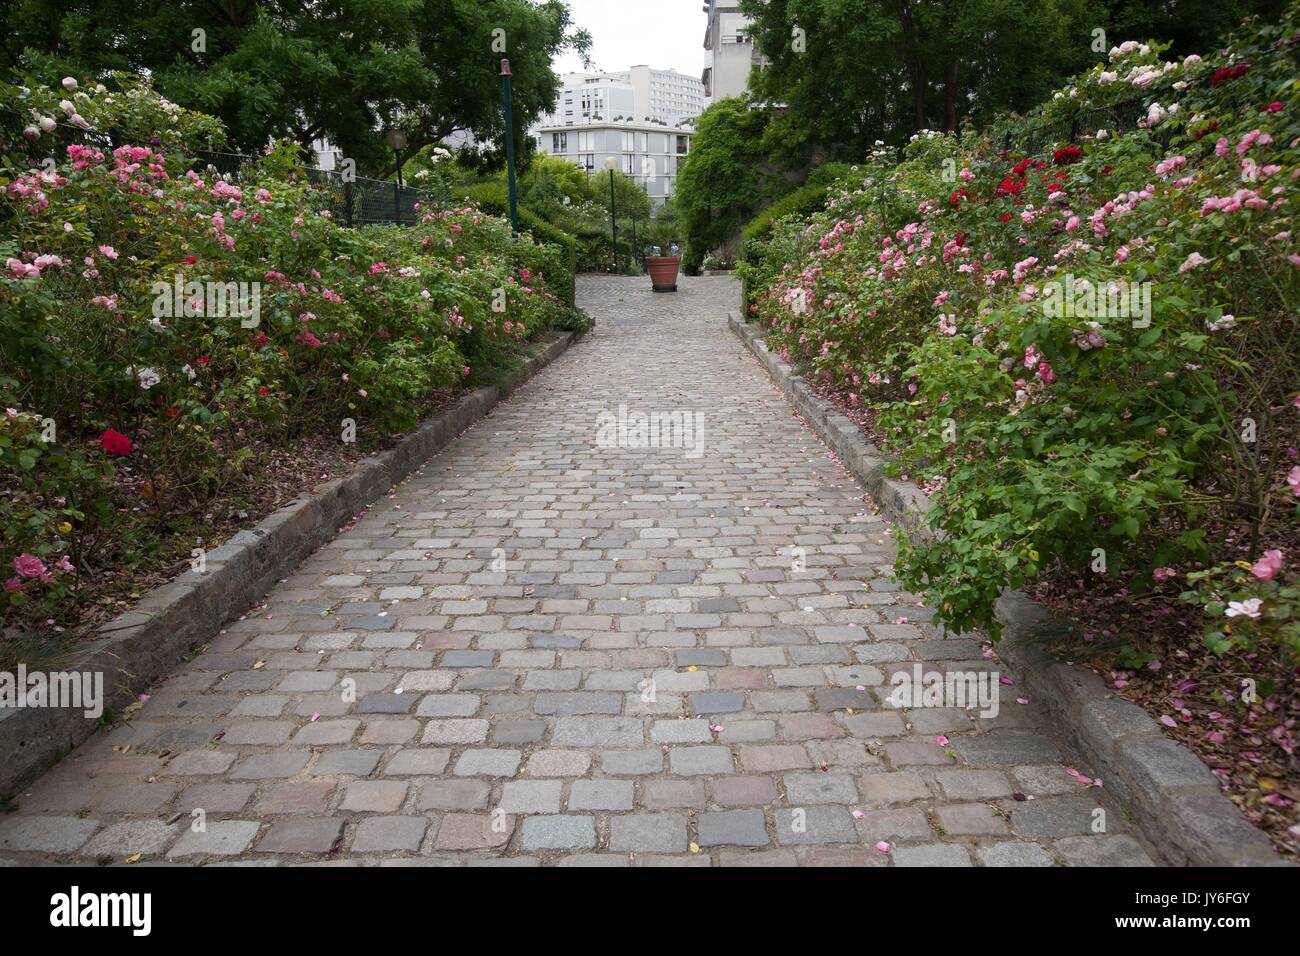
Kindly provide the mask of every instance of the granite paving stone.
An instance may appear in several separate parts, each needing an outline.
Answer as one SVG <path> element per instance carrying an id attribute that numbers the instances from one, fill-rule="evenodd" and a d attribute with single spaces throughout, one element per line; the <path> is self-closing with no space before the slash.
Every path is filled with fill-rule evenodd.
<path id="1" fill-rule="evenodd" d="M 654 295 L 645 277 L 579 276 L 577 302 L 597 319 L 593 330 L 322 545 L 200 653 L 150 690 L 129 724 L 98 732 L 18 795 L 0 821 L 0 854 L 20 864 L 117 862 L 132 852 L 174 863 L 695 866 L 1148 865 L 1157 858 L 1109 793 L 1072 780 L 1043 708 L 1027 706 L 994 721 L 970 721 L 960 708 L 892 708 L 886 702 L 893 673 L 985 665 L 977 639 L 944 639 L 917 598 L 889 577 L 896 551 L 884 520 L 725 323 L 740 307 L 738 283 L 728 276 L 680 277 L 677 294 Z M 626 425 L 658 415 L 655 429 L 601 428 L 621 414 Z M 193 809 L 206 812 L 206 831 L 189 828 Z M 1094 810 L 1105 810 L 1106 833 L 1093 833 Z M 792 571 L 791 549 L 803 548 L 804 570 Z M 1167 773 L 1182 770 L 1169 750 Z"/>

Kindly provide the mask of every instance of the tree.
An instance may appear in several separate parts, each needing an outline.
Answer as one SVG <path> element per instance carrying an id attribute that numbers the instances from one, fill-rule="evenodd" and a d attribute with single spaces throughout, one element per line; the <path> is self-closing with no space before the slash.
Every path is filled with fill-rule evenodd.
<path id="1" fill-rule="evenodd" d="M 365 169 L 387 173 L 393 159 L 382 138 L 383 127 L 393 123 L 406 131 L 411 152 L 465 130 L 482 144 L 482 159 L 499 163 L 503 130 L 499 60 L 510 57 L 513 74 L 513 113 L 516 139 L 523 145 L 527 127 L 553 105 L 559 82 L 550 65 L 553 56 L 570 47 L 585 53 L 591 38 L 574 26 L 563 0 L 333 0 L 324 4 L 282 0 L 16 0 L 0 50 L 3 65 L 31 70 L 48 83 L 66 74 L 93 81 L 116 69 L 150 73 L 158 90 L 177 103 L 221 117 L 236 149 L 259 151 L 270 137 L 291 137 L 304 146 L 324 136 Z"/>
<path id="2" fill-rule="evenodd" d="M 854 162 L 862 159 L 877 139 L 897 145 L 921 129 L 956 130 L 966 118 L 983 123 L 1001 111 L 1025 111 L 1041 101 L 1067 77 L 1105 58 L 1107 47 L 1097 51 L 1097 29 L 1105 30 L 1107 46 L 1129 39 L 1173 39 L 1188 52 L 1203 52 L 1246 13 L 1279 11 L 1286 0 L 1174 0 L 1159 4 L 1136 3 L 1131 0 L 741 0 L 742 11 L 752 18 L 751 32 L 766 64 L 752 72 L 750 84 L 756 98 L 782 106 L 765 135 L 770 157 L 790 167 L 827 158 Z"/>
<path id="3" fill-rule="evenodd" d="M 1102 0 L 1106 13 L 1104 22 L 1098 24 L 1106 29 L 1113 44 L 1126 39 L 1155 39 L 1172 42 L 1170 55 L 1185 56 L 1193 53 L 1208 54 L 1219 39 L 1233 30 L 1248 16 L 1257 16 L 1269 23 L 1278 23 L 1290 0 L 1178 0 L 1162 3 L 1135 3 L 1130 0 Z"/>
<path id="4" fill-rule="evenodd" d="M 561 157 L 543 154 L 535 157 L 520 182 L 523 199 L 528 205 L 539 210 L 580 203 L 585 199 L 587 186 L 585 172 L 575 164 Z"/>
<path id="5" fill-rule="evenodd" d="M 700 116 L 690 150 L 678 170 L 676 205 L 687 244 L 686 266 L 693 270 L 710 249 L 726 244 L 738 234 L 741 227 L 768 201 L 784 189 L 785 181 L 768 162 L 762 139 L 770 118 L 766 111 L 752 108 L 749 99 L 728 98 L 711 105 Z"/>

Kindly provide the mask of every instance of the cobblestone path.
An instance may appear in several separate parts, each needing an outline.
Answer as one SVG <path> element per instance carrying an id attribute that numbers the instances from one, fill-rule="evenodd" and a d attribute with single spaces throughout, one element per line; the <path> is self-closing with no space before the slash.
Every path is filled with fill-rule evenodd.
<path id="1" fill-rule="evenodd" d="M 648 279 L 582 278 L 581 301 L 600 323 L 588 336 L 316 555 L 158 688 L 132 719 L 79 747 L 0 814 L 0 858 L 11 861 L 76 860 L 350 864 L 1019 865 L 1151 862 L 1106 792 L 1079 784 L 1044 727 L 1044 710 L 1003 686 L 996 718 L 972 720 L 961 708 L 885 706 L 891 672 L 929 661 L 928 670 L 995 670 L 972 640 L 938 640 L 917 600 L 888 582 L 894 551 L 886 526 L 725 326 L 739 293 L 730 278 L 683 279 L 678 295 L 651 295 Z M 672 449 L 601 440 L 601 413 L 621 414 L 635 427 L 637 413 L 701 413 L 702 442 Z M 1105 834 L 1093 833 L 1099 807 L 1105 811 Z"/>

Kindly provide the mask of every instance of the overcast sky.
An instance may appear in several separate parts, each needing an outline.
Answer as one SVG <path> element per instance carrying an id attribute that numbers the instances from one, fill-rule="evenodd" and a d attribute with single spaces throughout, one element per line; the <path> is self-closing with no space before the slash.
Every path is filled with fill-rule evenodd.
<path id="1" fill-rule="evenodd" d="M 588 30 L 593 38 L 591 53 L 594 68 L 604 71 L 624 70 L 633 65 L 644 64 L 660 69 L 674 68 L 681 72 L 698 76 L 702 71 L 704 59 L 703 40 L 708 18 L 702 11 L 704 0 L 567 0 L 577 25 Z M 583 70 L 579 58 L 570 51 L 556 61 L 555 68 L 560 74 Z"/>

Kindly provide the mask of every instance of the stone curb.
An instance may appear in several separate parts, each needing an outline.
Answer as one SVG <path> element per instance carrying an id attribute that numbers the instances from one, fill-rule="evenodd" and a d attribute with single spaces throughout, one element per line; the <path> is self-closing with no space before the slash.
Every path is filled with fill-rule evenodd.
<path id="1" fill-rule="evenodd" d="M 1102 678 L 1082 667 L 1058 661 L 1044 646 L 1073 632 L 1070 622 L 1019 592 L 1005 591 L 996 604 L 996 616 L 1005 628 L 997 653 L 1017 670 L 1021 686 L 1043 703 L 1068 741 L 1104 780 L 1105 788 L 1127 807 L 1143 830 L 1171 864 L 1200 866 L 1289 865 L 1278 857 L 1266 835 L 1248 822 L 1220 789 L 1217 779 L 1197 755 L 1163 734 L 1157 724 L 1138 705 L 1109 695 Z M 887 519 L 915 531 L 929 506 L 927 497 L 914 485 L 884 475 L 885 454 L 868 441 L 857 426 L 828 401 L 818 396 L 789 364 L 768 349 L 761 331 L 729 315 L 729 327 L 754 355 L 796 409 L 865 488 Z"/>
<path id="2" fill-rule="evenodd" d="M 104 710 L 121 709 L 152 684 L 169 674 L 176 664 L 261 597 L 311 553 L 335 537 L 341 527 L 485 415 L 504 398 L 566 350 L 578 336 L 564 331 L 539 344 L 502 386 L 480 387 L 426 421 L 391 448 L 358 462 L 350 475 L 323 484 L 313 493 L 306 493 L 206 554 L 206 570 L 201 576 L 188 571 L 149 592 L 131 609 L 98 629 L 98 638 L 80 650 L 61 669 L 68 672 L 102 673 Z M 0 795 L 12 795 L 94 732 L 100 721 L 86 718 L 82 710 L 63 708 L 0 708 Z"/>

